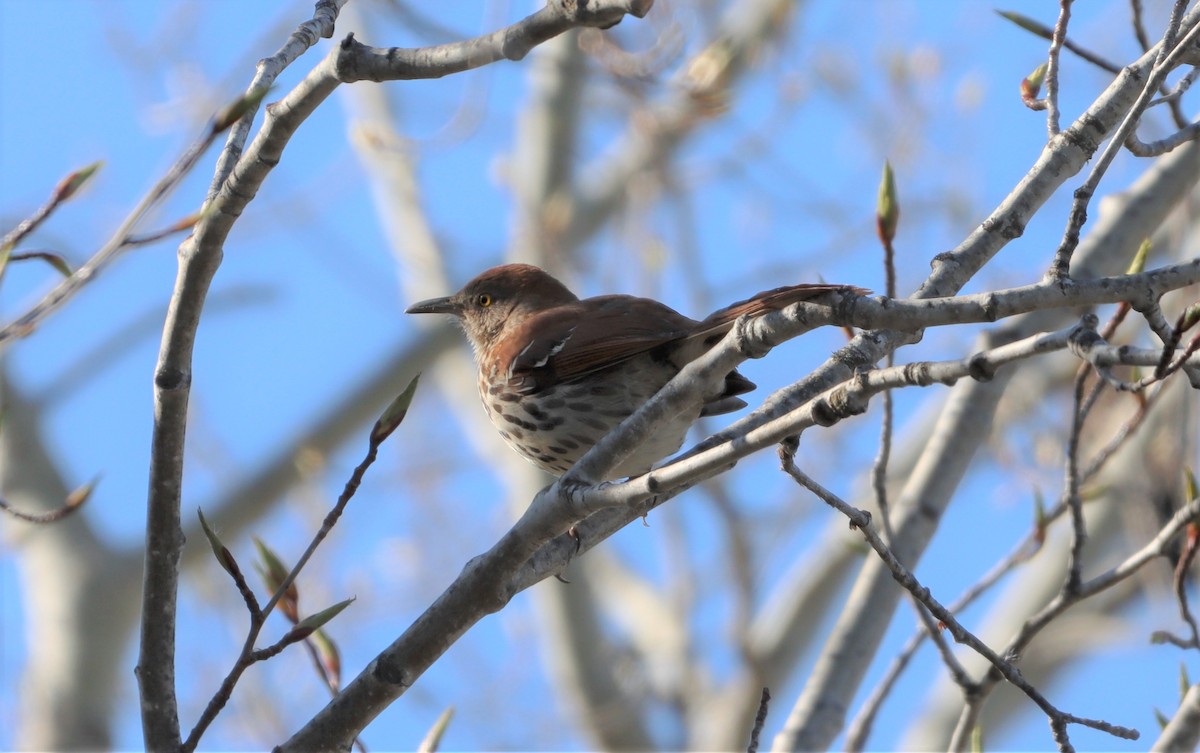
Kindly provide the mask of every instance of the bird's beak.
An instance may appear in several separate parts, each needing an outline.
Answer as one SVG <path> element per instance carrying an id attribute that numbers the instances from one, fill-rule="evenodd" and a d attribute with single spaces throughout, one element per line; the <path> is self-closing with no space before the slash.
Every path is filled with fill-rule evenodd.
<path id="1" fill-rule="evenodd" d="M 458 316 L 461 312 L 461 306 L 451 297 L 442 297 L 421 301 L 412 305 L 406 309 L 405 313 L 412 314 L 448 314 Z"/>

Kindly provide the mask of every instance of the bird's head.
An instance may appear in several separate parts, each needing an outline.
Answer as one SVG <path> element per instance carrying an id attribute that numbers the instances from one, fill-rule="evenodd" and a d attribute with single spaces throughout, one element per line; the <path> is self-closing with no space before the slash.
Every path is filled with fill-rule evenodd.
<path id="1" fill-rule="evenodd" d="M 514 328 L 530 316 L 550 308 L 579 300 L 573 293 L 554 277 L 535 266 L 524 264 L 508 264 L 489 269 L 474 278 L 454 295 L 421 301 L 405 309 L 408 314 L 448 314 L 457 318 L 478 356 L 494 346 L 507 330 Z"/>

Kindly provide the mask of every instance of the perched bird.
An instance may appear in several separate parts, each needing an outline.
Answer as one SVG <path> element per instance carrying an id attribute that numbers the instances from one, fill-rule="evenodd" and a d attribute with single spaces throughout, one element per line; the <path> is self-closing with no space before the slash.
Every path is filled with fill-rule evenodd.
<path id="1" fill-rule="evenodd" d="M 604 295 L 581 300 L 552 275 L 530 264 L 508 264 L 484 271 L 451 296 L 422 301 L 407 308 L 409 314 L 448 314 L 457 318 L 472 346 L 478 369 L 478 386 L 487 415 L 508 444 L 527 459 L 554 476 L 562 475 L 594 444 L 647 401 L 681 369 L 717 344 L 741 315 L 760 315 L 831 291 L 866 292 L 849 286 L 810 284 L 780 287 L 723 308 L 698 322 L 655 300 L 625 295 Z M 700 416 L 724 414 L 746 406 L 738 396 L 754 389 L 755 385 L 735 370 L 707 385 L 702 402 L 664 422 L 652 436 L 608 475 L 609 479 L 639 475 L 681 447 L 689 426 Z"/>

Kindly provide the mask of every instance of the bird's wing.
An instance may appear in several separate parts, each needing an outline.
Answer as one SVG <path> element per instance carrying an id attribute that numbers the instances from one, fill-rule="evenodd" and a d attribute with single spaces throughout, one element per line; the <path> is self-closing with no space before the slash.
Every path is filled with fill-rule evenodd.
<path id="1" fill-rule="evenodd" d="M 714 343 L 742 316 L 758 316 L 825 293 L 841 291 L 866 294 L 867 290 L 850 286 L 826 284 L 802 284 L 768 290 L 718 310 L 701 322 L 697 322 L 654 300 L 623 295 L 601 296 L 554 307 L 529 318 L 513 335 L 510 343 L 515 353 L 507 360 L 510 385 L 516 391 L 527 394 L 537 392 L 552 384 L 566 382 L 609 367 L 674 341 L 703 339 Z"/>
<path id="2" fill-rule="evenodd" d="M 670 342 L 687 336 L 698 323 L 665 305 L 649 299 L 615 295 L 598 297 L 568 304 L 545 311 L 527 320 L 513 335 L 515 353 L 509 364 L 510 385 L 522 393 L 537 392 L 550 384 L 566 382 L 609 367 Z"/>

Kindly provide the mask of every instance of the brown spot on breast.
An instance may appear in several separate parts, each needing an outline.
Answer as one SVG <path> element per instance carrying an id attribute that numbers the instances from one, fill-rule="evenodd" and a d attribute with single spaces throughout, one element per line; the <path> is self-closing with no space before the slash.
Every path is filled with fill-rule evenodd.
<path id="1" fill-rule="evenodd" d="M 548 417 L 547 413 L 543 410 L 531 400 L 526 400 L 521 405 L 522 409 L 529 415 L 535 419 L 543 420 Z"/>
<path id="2" fill-rule="evenodd" d="M 536 431 L 537 429 L 536 425 L 530 422 L 525 421 L 515 416 L 507 414 L 502 414 L 505 421 L 528 431 Z"/>

